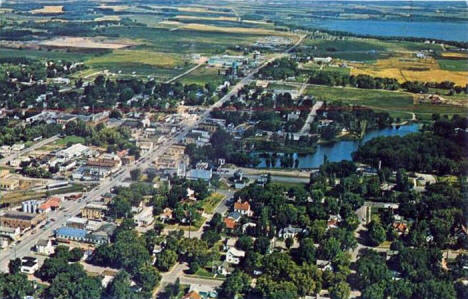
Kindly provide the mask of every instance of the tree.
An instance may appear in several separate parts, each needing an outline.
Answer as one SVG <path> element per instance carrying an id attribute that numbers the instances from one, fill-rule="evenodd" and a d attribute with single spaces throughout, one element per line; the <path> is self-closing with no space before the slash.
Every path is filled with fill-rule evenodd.
<path id="1" fill-rule="evenodd" d="M 135 280 L 142 288 L 144 292 L 152 292 L 154 288 L 158 285 L 161 279 L 161 275 L 159 273 L 153 266 L 149 265 L 145 265 L 141 267 L 140 268 L 138 272 L 137 272 L 135 276 Z"/>
<path id="2" fill-rule="evenodd" d="M 330 298 L 333 299 L 344 299 L 349 298 L 351 290 L 351 289 L 348 283 L 344 281 L 341 281 L 331 286 L 329 289 Z"/>
<path id="3" fill-rule="evenodd" d="M 10 275 L 11 274 L 16 274 L 20 272 L 21 267 L 22 263 L 20 258 L 18 258 L 10 260 L 8 266 Z"/>
<path id="4" fill-rule="evenodd" d="M 178 259 L 177 253 L 169 249 L 166 249 L 157 255 L 156 266 L 160 271 L 168 271 L 177 261 L 177 257 Z"/>
<path id="5" fill-rule="evenodd" d="M 84 254 L 84 250 L 80 248 L 76 247 L 70 251 L 69 261 L 72 262 L 77 262 L 81 260 L 83 258 Z"/>
<path id="6" fill-rule="evenodd" d="M 236 295 L 245 292 L 248 288 L 250 284 L 250 277 L 246 274 L 240 270 L 236 270 L 232 275 L 228 276 L 221 286 L 221 293 L 223 298 L 235 298 Z"/>
<path id="7" fill-rule="evenodd" d="M 138 168 L 132 170 L 131 169 L 130 174 L 132 181 L 138 181 L 140 178 L 142 173 L 140 169 Z"/>
<path id="8" fill-rule="evenodd" d="M 140 298 L 134 292 L 131 287 L 130 282 L 131 284 L 130 275 L 123 270 L 119 272 L 109 284 L 106 291 L 107 298 Z"/>
<path id="9" fill-rule="evenodd" d="M 310 238 L 305 238 L 301 240 L 298 252 L 300 260 L 307 263 L 312 264 L 314 264 L 316 259 L 316 248 L 314 242 L 314 240 Z"/>
<path id="10" fill-rule="evenodd" d="M 291 247 L 294 243 L 294 239 L 290 237 L 288 237 L 287 239 L 286 237 L 285 244 L 288 249 L 292 248 Z"/>
<path id="11" fill-rule="evenodd" d="M 385 259 L 380 256 L 376 251 L 369 250 L 361 258 L 360 257 L 356 263 L 357 284 L 360 289 L 363 289 L 369 286 L 379 282 L 388 281 L 391 279 L 391 274 L 385 263 Z"/>
<path id="12" fill-rule="evenodd" d="M 398 169 L 397 173 L 396 174 L 396 190 L 400 191 L 405 192 L 409 190 L 409 184 L 408 177 L 405 170 L 403 169 Z"/>
<path id="13" fill-rule="evenodd" d="M 270 245 L 270 239 L 267 237 L 261 236 L 255 240 L 254 245 L 254 250 L 259 253 L 264 255 L 265 254 L 268 252 Z"/>
<path id="14" fill-rule="evenodd" d="M 209 247 L 211 247 L 222 238 L 220 236 L 216 231 L 212 230 L 207 230 L 203 232 L 202 237 L 201 235 L 202 240 L 206 241 Z"/>
<path id="15" fill-rule="evenodd" d="M 373 246 L 377 246 L 386 240 L 386 233 L 385 229 L 380 223 L 373 221 L 371 221 L 368 226 L 369 227 L 368 232 L 370 244 Z"/>

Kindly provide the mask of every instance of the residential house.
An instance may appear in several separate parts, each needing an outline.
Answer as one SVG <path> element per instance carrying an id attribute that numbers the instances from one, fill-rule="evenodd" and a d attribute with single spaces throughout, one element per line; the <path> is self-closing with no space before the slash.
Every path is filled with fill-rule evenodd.
<path id="1" fill-rule="evenodd" d="M 224 221 L 226 229 L 231 229 L 231 230 L 236 228 L 237 224 L 235 220 L 231 218 L 227 218 L 229 217 L 225 218 L 224 217 Z"/>
<path id="2" fill-rule="evenodd" d="M 159 216 L 160 220 L 164 223 L 165 222 L 173 219 L 173 210 L 169 208 L 165 208 L 163 211 L 163 213 Z"/>
<path id="3" fill-rule="evenodd" d="M 251 207 L 248 201 L 242 202 L 243 201 L 239 198 L 234 204 L 234 212 L 240 213 L 242 215 L 249 217 L 253 216 L 253 212 L 251 209 Z"/>
<path id="4" fill-rule="evenodd" d="M 237 249 L 234 247 L 230 247 L 226 254 L 226 262 L 232 264 L 239 264 L 242 258 L 245 257 L 245 251 Z"/>
<path id="5" fill-rule="evenodd" d="M 54 248 L 50 239 L 40 239 L 36 244 L 35 248 L 38 254 L 44 255 L 48 256 L 54 253 Z"/>
<path id="6" fill-rule="evenodd" d="M 290 225 L 288 227 L 284 228 L 283 228 L 279 231 L 278 236 L 281 238 L 287 239 L 288 238 L 294 238 L 299 234 L 303 232 L 304 232 L 304 230 L 300 228 L 294 227 Z"/>

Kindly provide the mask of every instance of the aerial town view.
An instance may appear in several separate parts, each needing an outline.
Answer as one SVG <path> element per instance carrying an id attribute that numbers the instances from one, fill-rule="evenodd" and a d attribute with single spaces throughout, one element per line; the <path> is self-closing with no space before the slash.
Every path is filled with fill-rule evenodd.
<path id="1" fill-rule="evenodd" d="M 468 299 L 468 2 L 462 1 L 176 0 L 4 0 L 0 2 L 0 298 L 23 299 L 150 299 L 232 299 L 358 298 L 367 299 Z"/>

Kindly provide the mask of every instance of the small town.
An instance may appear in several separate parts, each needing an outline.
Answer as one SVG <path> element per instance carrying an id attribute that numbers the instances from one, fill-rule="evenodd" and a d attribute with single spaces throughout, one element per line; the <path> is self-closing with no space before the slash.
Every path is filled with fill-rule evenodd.
<path id="1" fill-rule="evenodd" d="M 150 0 L 124 1 L 64 0 L 0 3 L 0 68 L 0 298 L 41 299 L 51 298 L 284 299 L 467 298 L 468 294 L 468 78 L 468 40 L 458 37 L 454 28 L 453 38 L 440 37 L 434 32 L 406 36 L 355 32 L 353 28 L 317 27 L 318 22 L 408 22 L 405 8 L 399 3 L 316 3 L 284 1 L 159 1 Z M 468 11 L 466 7 L 422 1 L 414 11 L 416 27 L 457 15 L 460 27 L 468 21 L 459 11 Z"/>

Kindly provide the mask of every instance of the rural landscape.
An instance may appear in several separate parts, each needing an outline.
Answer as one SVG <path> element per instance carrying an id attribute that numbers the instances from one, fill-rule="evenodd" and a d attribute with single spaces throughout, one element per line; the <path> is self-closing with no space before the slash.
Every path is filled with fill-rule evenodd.
<path id="1" fill-rule="evenodd" d="M 352 298 L 372 299 L 397 298 L 420 299 L 468 298 L 468 7 L 466 1 L 154 0 L 0 0 L 0 298 L 102 298 L 235 299 Z"/>

